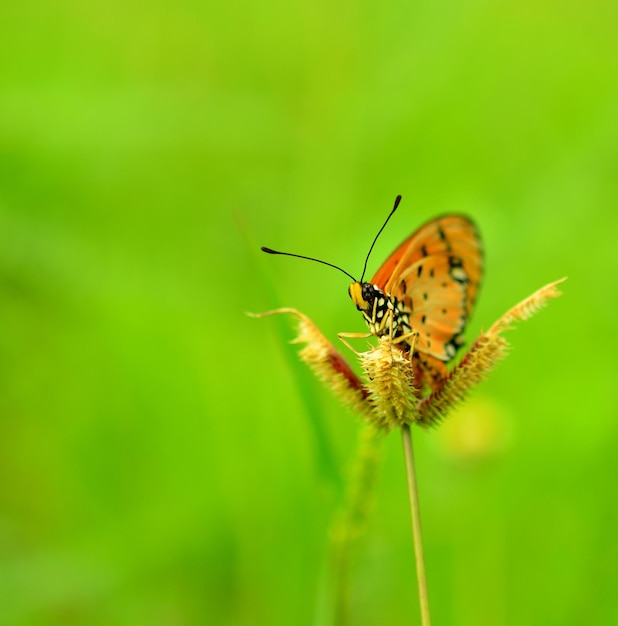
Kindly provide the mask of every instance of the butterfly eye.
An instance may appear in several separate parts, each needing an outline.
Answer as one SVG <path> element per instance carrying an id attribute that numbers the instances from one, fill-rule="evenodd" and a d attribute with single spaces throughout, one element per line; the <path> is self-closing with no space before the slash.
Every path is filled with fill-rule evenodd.
<path id="1" fill-rule="evenodd" d="M 372 285 L 368 283 L 363 283 L 362 290 L 362 296 L 365 301 L 369 303 L 374 299 L 375 295 L 375 291 Z"/>

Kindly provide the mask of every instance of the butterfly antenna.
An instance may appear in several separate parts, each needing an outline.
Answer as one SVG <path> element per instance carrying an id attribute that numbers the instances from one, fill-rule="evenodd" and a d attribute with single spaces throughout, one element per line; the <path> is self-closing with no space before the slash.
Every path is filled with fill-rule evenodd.
<path id="1" fill-rule="evenodd" d="M 262 245 L 261 250 L 269 254 L 290 256 L 303 259 L 317 262 L 334 268 L 340 271 L 345 274 L 349 277 L 355 282 L 357 282 L 355 278 L 350 274 L 338 266 L 319 259 L 296 254 L 278 251 L 272 249 Z"/>
<path id="2" fill-rule="evenodd" d="M 360 281 L 362 284 L 367 266 L 370 255 L 377 240 L 389 221 L 392 216 L 398 207 L 402 197 L 401 195 L 397 195 L 394 204 L 393 208 L 375 237 L 371 245 L 368 253 L 366 257 L 364 266 Z"/>

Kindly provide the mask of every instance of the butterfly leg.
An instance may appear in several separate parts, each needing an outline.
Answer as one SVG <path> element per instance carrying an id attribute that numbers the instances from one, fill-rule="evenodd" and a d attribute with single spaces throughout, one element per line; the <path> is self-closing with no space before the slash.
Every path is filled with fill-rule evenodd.
<path id="1" fill-rule="evenodd" d="M 413 330 L 393 339 L 393 343 L 400 343 L 407 342 L 410 346 L 410 353 L 413 354 L 414 346 L 419 335 L 420 334 L 416 331 Z"/>
<path id="2" fill-rule="evenodd" d="M 416 330 L 412 330 L 397 337 L 393 337 L 393 327 L 391 322 L 389 330 L 391 331 L 389 333 L 391 341 L 391 354 L 392 352 L 392 345 L 406 343 L 409 347 L 409 357 L 411 361 L 414 353 L 414 347 L 419 334 Z"/>
<path id="3" fill-rule="evenodd" d="M 350 343 L 345 340 L 348 339 L 363 339 L 371 337 L 373 333 L 360 333 L 342 332 L 337 335 L 339 340 L 349 349 L 354 353 L 358 354 L 358 352 Z"/>

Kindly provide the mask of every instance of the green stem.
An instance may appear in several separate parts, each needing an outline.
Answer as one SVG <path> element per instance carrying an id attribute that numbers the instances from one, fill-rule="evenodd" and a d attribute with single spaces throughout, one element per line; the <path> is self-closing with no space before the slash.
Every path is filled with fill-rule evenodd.
<path id="1" fill-rule="evenodd" d="M 333 577 L 332 581 L 334 593 L 333 602 L 333 621 L 336 626 L 346 626 L 352 622 L 350 611 L 350 591 L 349 582 L 351 560 L 358 541 L 365 531 L 368 517 L 375 495 L 377 475 L 381 454 L 383 437 L 380 432 L 371 426 L 365 426 L 361 432 L 356 456 L 352 469 L 348 489 L 343 507 L 338 516 L 331 532 L 331 540 Z"/>
<path id="2" fill-rule="evenodd" d="M 421 620 L 422 626 L 430 626 L 430 618 L 427 583 L 425 568 L 425 563 L 422 540 L 419 503 L 417 483 L 410 426 L 406 423 L 402 428 L 402 435 L 406 466 L 409 497 L 416 564 Z"/>

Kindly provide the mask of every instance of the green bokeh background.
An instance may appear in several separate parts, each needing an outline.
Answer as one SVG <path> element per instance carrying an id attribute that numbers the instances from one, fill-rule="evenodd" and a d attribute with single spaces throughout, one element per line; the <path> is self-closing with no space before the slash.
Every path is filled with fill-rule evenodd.
<path id="1" fill-rule="evenodd" d="M 370 242 L 399 192 L 404 202 L 376 247 L 371 270 L 413 229 L 438 213 L 467 212 L 481 227 L 486 249 L 486 277 L 468 337 L 487 327 L 506 309 L 548 281 L 568 275 L 563 297 L 509 335 L 513 353 L 442 429 L 415 436 L 433 620 L 441 626 L 618 624 L 616 328 L 618 201 L 618 22 L 615 2 L 425 2 L 195 2 L 42 2 L 33 0 L 2 7 L 0 24 L 0 625 L 326 625 L 327 536 L 355 450 L 360 423 L 323 390 L 306 369 L 295 369 L 287 322 L 248 319 L 243 312 L 293 305 L 308 314 L 331 339 L 340 331 L 363 331 L 363 322 L 348 300 L 344 276 L 318 265 L 259 254 L 259 243 L 320 257 L 358 273 Z M 400 438 L 388 437 L 369 522 L 354 558 L 352 624 L 419 624 Z"/>

